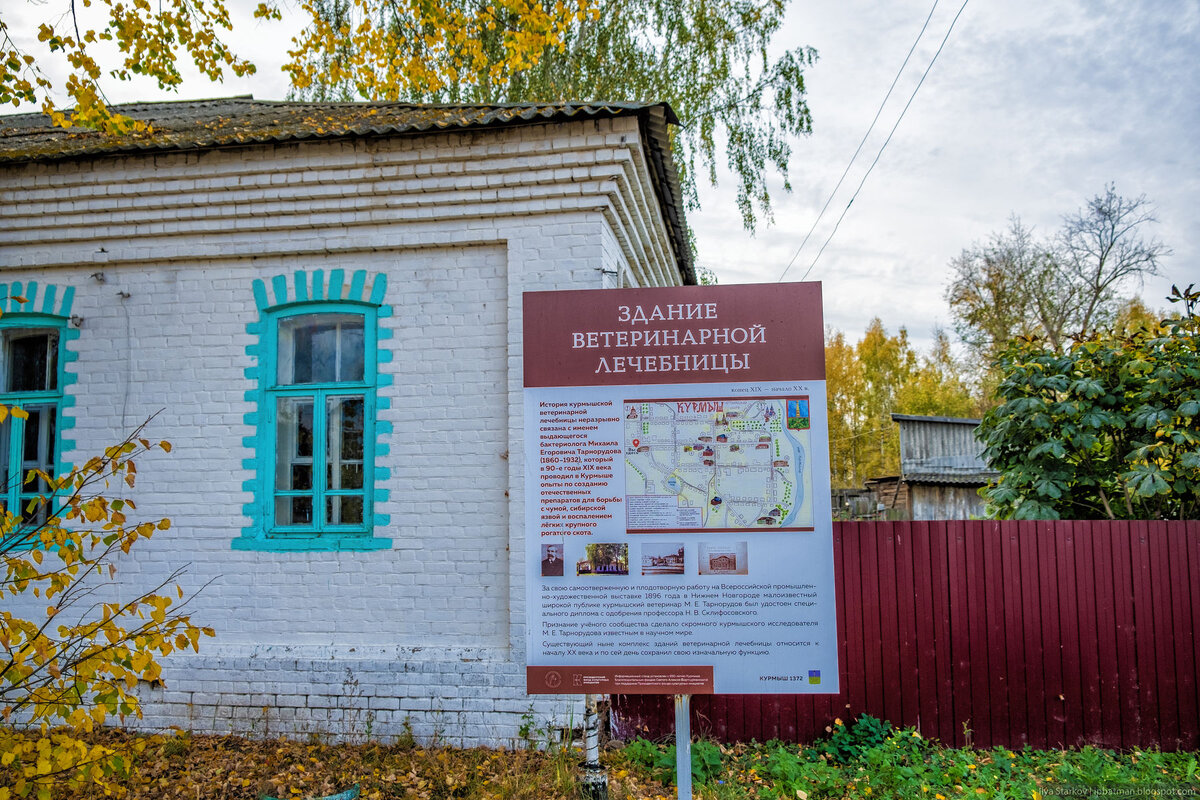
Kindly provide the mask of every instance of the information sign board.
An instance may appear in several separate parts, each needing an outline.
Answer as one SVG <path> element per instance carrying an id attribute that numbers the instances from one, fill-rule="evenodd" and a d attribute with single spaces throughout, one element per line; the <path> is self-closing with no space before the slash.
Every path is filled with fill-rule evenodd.
<path id="1" fill-rule="evenodd" d="M 820 283 L 782 284 L 526 293 L 523 298 L 526 510 L 527 686 L 529 693 L 837 693 L 837 644 Z"/>

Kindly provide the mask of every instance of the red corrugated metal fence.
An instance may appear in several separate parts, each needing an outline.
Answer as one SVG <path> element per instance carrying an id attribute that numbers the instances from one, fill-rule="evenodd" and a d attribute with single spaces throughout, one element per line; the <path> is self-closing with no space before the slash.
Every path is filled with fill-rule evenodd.
<path id="1" fill-rule="evenodd" d="M 724 741 L 774 738 L 807 742 L 824 735 L 835 716 L 847 721 L 866 713 L 960 746 L 969 727 L 974 746 L 1051 747 L 1091 744 L 1110 748 L 1157 747 L 1170 750 L 1200 748 L 1200 710 L 1197 685 L 1200 662 L 1200 522 L 1020 522 L 942 521 L 834 524 L 841 694 L 834 696 L 749 695 L 693 697 L 693 731 Z M 664 736 L 672 732 L 673 708 L 670 697 L 620 696 L 613 698 L 613 726 L 616 736 Z"/>

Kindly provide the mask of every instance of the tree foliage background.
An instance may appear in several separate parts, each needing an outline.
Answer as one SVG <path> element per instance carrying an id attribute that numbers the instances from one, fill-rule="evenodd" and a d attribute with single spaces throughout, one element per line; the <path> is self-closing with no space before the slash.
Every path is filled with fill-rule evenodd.
<path id="1" fill-rule="evenodd" d="M 979 415 L 982 401 L 973 392 L 962 365 L 954 358 L 948 334 L 937 330 L 930 351 L 920 354 L 910 343 L 905 328 L 895 335 L 889 334 L 877 317 L 857 344 L 848 342 L 844 333 L 831 328 L 826 331 L 825 353 L 832 485 L 836 488 L 861 488 L 866 479 L 899 474 L 899 430 L 889 415 L 896 413 L 967 418 Z"/>
<path id="2" fill-rule="evenodd" d="M 1144 196 L 1124 198 L 1111 183 L 1074 213 L 1063 217 L 1063 226 L 1048 239 L 1040 239 L 1014 215 L 1007 230 L 993 234 L 989 241 L 964 250 L 951 264 L 952 273 L 945 296 L 955 320 L 955 330 L 978 364 L 990 365 L 1016 337 L 1035 335 L 1057 352 L 1064 352 L 1073 334 L 1086 335 L 1115 322 L 1130 298 L 1125 292 L 1146 277 L 1158 274 L 1160 260 L 1171 252 L 1145 229 L 1156 221 L 1152 205 Z"/>
<path id="3" fill-rule="evenodd" d="M 306 26 L 290 45 L 286 67 L 295 99 L 479 103 L 528 103 L 574 101 L 669 102 L 683 125 L 672 132 L 688 208 L 697 208 L 697 178 L 716 183 L 718 167 L 727 166 L 737 180 L 737 205 L 747 228 L 772 217 L 770 175 L 787 191 L 791 138 L 811 131 L 804 73 L 817 56 L 810 47 L 796 47 L 777 54 L 771 45 L 783 22 L 787 0 L 748 3 L 741 0 L 300 0 L 296 6 L 276 0 L 260 3 L 254 16 L 267 21 L 298 14 Z M 37 37 L 68 71 L 64 86 L 54 87 L 45 64 L 15 44 L 0 10 L 0 104 L 38 104 L 59 125 L 79 124 L 121 134 L 151 135 L 144 124 L 109 112 L 102 87 L 106 82 L 146 75 L 162 89 L 176 89 L 182 80 L 181 65 L 191 61 L 209 80 L 252 73 L 255 67 L 223 43 L 232 23 L 224 0 L 167 0 L 157 3 L 110 0 L 51 0 Z M 83 8 L 96 6 L 103 25 L 80 25 Z M 53 100 L 56 91 L 66 92 L 69 107 L 59 108 Z M 102 52 L 115 52 L 115 63 L 106 63 Z"/>
<path id="4" fill-rule="evenodd" d="M 724 162 L 738 180 L 737 203 L 747 228 L 772 214 L 767 174 L 778 173 L 786 190 L 791 137 L 811 131 L 811 117 L 806 102 L 804 71 L 817 57 L 813 49 L 801 46 L 773 55 L 770 46 L 783 21 L 787 0 L 748 3 L 737 0 L 590 0 L 585 8 L 572 7 L 567 26 L 555 29 L 538 53 L 514 60 L 505 46 L 529 10 L 510 8 L 485 26 L 479 41 L 470 41 L 470 59 L 452 49 L 423 47 L 431 28 L 418 10 L 424 3 L 380 3 L 375 0 L 311 0 L 304 5 L 314 21 L 292 54 L 291 72 L 297 97 L 308 99 L 382 99 L 461 103 L 512 103 L 608 100 L 670 103 L 682 123 L 674 142 L 690 207 L 696 207 L 696 176 L 716 183 L 719 148 L 724 147 Z M 401 69 L 411 70 L 406 59 L 419 58 L 437 77 L 421 85 L 405 84 L 385 55 L 399 51 Z M 469 17 L 495 5 L 487 0 L 453 0 L 446 7 Z M 454 64 L 468 60 L 474 69 L 460 70 Z"/>
<path id="5" fill-rule="evenodd" d="M 325 21 L 323 3 L 301 0 L 296 11 L 289 3 L 259 2 L 253 16 L 263 20 L 280 20 L 285 12 L 305 15 L 312 22 L 289 53 L 294 60 L 287 69 L 298 87 L 310 85 L 316 68 L 323 79 L 350 79 L 338 66 L 353 70 L 354 79 L 373 99 L 394 99 L 442 90 L 451 76 L 460 83 L 504 80 L 511 71 L 528 68 L 546 48 L 561 45 L 569 25 L 594 11 L 594 0 L 494 0 L 488 3 L 443 3 L 426 0 L 363 0 L 355 6 L 364 12 L 351 26 Z M 228 71 L 239 76 L 254 73 L 255 65 L 233 53 L 223 39 L 231 29 L 231 17 L 225 0 L 166 0 L 160 2 L 109 0 L 52 0 L 36 36 L 66 73 L 64 86 L 54 86 L 47 65 L 16 43 L 0 11 L 0 105 L 39 104 L 58 126 L 81 125 L 116 134 L 152 134 L 145 124 L 111 112 L 102 87 L 110 81 L 126 81 L 140 75 L 154 80 L 160 89 L 176 89 L 183 80 L 182 65 L 191 63 L 207 80 L 220 81 Z M 407 22 L 404 26 L 380 29 L 372 24 L 386 9 L 393 19 Z M 60 109 L 54 99 L 57 90 L 66 93 L 68 106 Z M 353 55 L 343 59 L 336 54 L 339 47 L 349 48 Z"/>
<path id="6" fill-rule="evenodd" d="M 220 81 L 227 70 L 238 76 L 253 73 L 255 66 L 231 52 L 220 37 L 230 26 L 230 16 L 223 0 L 176 0 L 154 4 L 140 0 L 130 3 L 113 0 L 73 0 L 48 10 L 36 37 L 48 50 L 50 58 L 67 69 L 64 86 L 54 86 L 47 63 L 17 44 L 0 9 L 0 105 L 38 104 L 56 125 L 95 127 L 116 134 L 146 133 L 146 124 L 109 112 L 102 87 L 104 80 L 126 81 L 137 75 L 152 78 L 160 89 L 174 89 L 182 82 L 181 61 L 193 64 L 209 80 Z M 105 24 L 97 29 L 80 24 L 80 14 L 93 5 L 99 6 Z M 69 99 L 69 108 L 60 108 L 54 99 L 56 91 L 63 91 Z M 106 45 L 116 52 L 116 63 L 101 64 Z"/>
<path id="7" fill-rule="evenodd" d="M 989 465 L 1002 472 L 998 482 L 986 490 L 989 517 L 1007 519 L 1196 519 L 1200 514 L 1200 318 L 1195 313 L 1200 294 L 1175 288 L 1171 301 L 1183 303 L 1184 315 L 1149 324 L 1135 322 L 1128 328 L 1084 336 L 1062 351 L 1036 336 L 1019 338 L 1003 351 L 998 361 L 1003 377 L 998 389 L 1002 403 L 985 416 L 980 431 Z"/>

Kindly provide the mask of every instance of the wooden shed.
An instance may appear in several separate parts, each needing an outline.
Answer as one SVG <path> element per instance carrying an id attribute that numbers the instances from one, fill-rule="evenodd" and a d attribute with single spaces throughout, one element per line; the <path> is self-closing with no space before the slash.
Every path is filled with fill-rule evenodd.
<path id="1" fill-rule="evenodd" d="M 866 486 L 876 494 L 887 519 L 937 520 L 978 518 L 984 515 L 984 502 L 977 491 L 999 475 L 981 459 L 982 446 L 975 437 L 980 419 L 893 414 L 892 418 L 900 426 L 900 475 L 879 477 L 866 481 Z"/>

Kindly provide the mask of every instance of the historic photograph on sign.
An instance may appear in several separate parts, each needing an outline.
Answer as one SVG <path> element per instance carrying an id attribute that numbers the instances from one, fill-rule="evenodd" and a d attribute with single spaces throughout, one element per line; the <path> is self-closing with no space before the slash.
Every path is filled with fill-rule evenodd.
<path id="1" fill-rule="evenodd" d="M 699 544 L 698 575 L 748 575 L 747 543 L 743 541 L 732 543 L 703 543 Z"/>
<path id="2" fill-rule="evenodd" d="M 563 544 L 542 544 L 541 576 L 546 577 L 562 577 L 564 574 Z"/>
<path id="3" fill-rule="evenodd" d="M 577 561 L 575 573 L 579 576 L 600 576 L 609 575 L 620 576 L 629 574 L 628 544 L 622 543 L 587 543 L 584 548 L 585 557 Z"/>
<path id="4" fill-rule="evenodd" d="M 647 542 L 642 545 L 641 552 L 642 575 L 682 575 L 685 571 L 685 549 L 683 544 L 678 542 Z"/>

